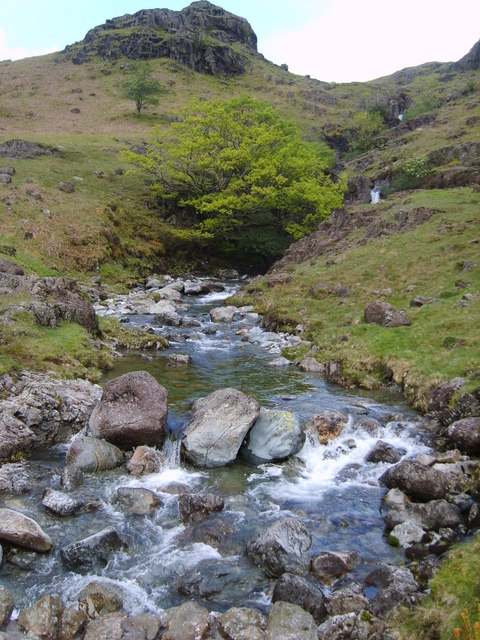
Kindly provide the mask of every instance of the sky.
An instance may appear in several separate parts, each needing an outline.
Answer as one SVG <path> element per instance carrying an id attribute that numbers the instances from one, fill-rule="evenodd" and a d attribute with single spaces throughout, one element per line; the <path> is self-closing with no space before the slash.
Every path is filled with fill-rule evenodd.
<path id="1" fill-rule="evenodd" d="M 290 71 L 322 80 L 339 82 L 364 81 L 387 75 L 403 68 L 432 61 L 447 62 L 462 58 L 480 38 L 480 0 L 215 0 L 214 4 L 248 19 L 258 37 L 258 51 L 277 64 L 287 64 Z M 82 39 L 88 30 L 110 18 L 144 9 L 160 7 L 178 10 L 189 4 L 189 0 L 7 0 L 0 0 L 0 60 L 17 59 L 59 51 L 67 45 Z"/>

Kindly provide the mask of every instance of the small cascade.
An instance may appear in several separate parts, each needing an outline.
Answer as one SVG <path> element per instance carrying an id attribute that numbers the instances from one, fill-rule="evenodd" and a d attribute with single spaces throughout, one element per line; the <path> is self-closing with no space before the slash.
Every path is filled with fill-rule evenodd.
<path id="1" fill-rule="evenodd" d="M 402 113 L 401 112 L 398 116 L 398 120 L 401 122 L 402 122 L 404 118 L 404 114 Z"/>
<path id="2" fill-rule="evenodd" d="M 374 186 L 370 191 L 371 200 L 371 204 L 376 204 L 380 201 L 381 195 L 380 188 L 376 186 Z"/>
<path id="3" fill-rule="evenodd" d="M 176 468 L 180 466 L 180 457 L 181 439 L 173 439 L 167 437 L 164 443 L 161 451 L 165 458 L 165 466 L 168 468 Z"/>

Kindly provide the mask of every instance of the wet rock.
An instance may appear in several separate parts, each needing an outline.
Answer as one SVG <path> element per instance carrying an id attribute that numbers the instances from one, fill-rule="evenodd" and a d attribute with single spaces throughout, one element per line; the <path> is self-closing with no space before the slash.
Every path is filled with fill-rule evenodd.
<path id="1" fill-rule="evenodd" d="M 243 543 L 234 541 L 232 538 L 237 530 L 238 524 L 237 518 L 232 514 L 224 513 L 220 515 L 212 515 L 194 525 L 188 526 L 184 533 L 179 536 L 179 540 L 182 544 L 203 543 L 215 548 L 219 549 L 222 555 L 230 555 L 233 553 L 241 553 L 243 550 Z"/>
<path id="2" fill-rule="evenodd" d="M 10 620 L 14 607 L 14 600 L 10 593 L 3 587 L 0 587 L 0 629 L 3 629 L 7 625 Z"/>
<path id="3" fill-rule="evenodd" d="M 379 638 L 383 638 L 383 631 L 385 627 L 385 623 L 377 618 L 371 616 L 367 619 L 360 613 L 353 612 L 334 616 L 318 627 L 318 640 L 371 640 Z"/>
<path id="4" fill-rule="evenodd" d="M 127 615 L 122 612 L 115 612 L 91 621 L 88 623 L 83 640 L 123 640 L 123 625 L 127 620 Z"/>
<path id="5" fill-rule="evenodd" d="M 134 476 L 142 476 L 158 472 L 164 464 L 164 456 L 154 447 L 150 447 L 143 445 L 136 448 L 132 457 L 128 462 L 126 466 L 129 473 Z"/>
<path id="6" fill-rule="evenodd" d="M 59 640 L 76 640 L 83 629 L 87 621 L 86 617 L 83 611 L 80 611 L 72 607 L 68 607 L 63 610 L 60 627 Z"/>
<path id="7" fill-rule="evenodd" d="M 461 451 L 470 455 L 480 455 L 480 417 L 471 417 L 458 420 L 450 425 L 447 432 L 449 437 L 457 448 L 458 447 Z"/>
<path id="8" fill-rule="evenodd" d="M 368 610 L 368 600 L 363 594 L 363 590 L 361 585 L 353 583 L 344 588 L 333 592 L 328 601 L 327 606 L 328 615 L 333 616 L 344 615 L 348 613 L 358 613 L 364 610 Z"/>
<path id="9" fill-rule="evenodd" d="M 197 466 L 204 467 L 213 467 L 222 466 L 234 461 L 245 436 L 257 418 L 260 410 L 256 401 L 252 398 L 235 389 L 227 388 L 214 392 L 205 398 L 197 400 L 193 405 L 192 418 L 186 427 L 182 443 L 182 452 L 185 459 Z"/>
<path id="10" fill-rule="evenodd" d="M 210 317 L 212 322 L 231 322 L 237 312 L 237 307 L 233 306 L 223 306 L 221 307 L 217 307 L 210 310 Z"/>
<path id="11" fill-rule="evenodd" d="M 48 552 L 52 546 L 52 540 L 41 528 L 34 520 L 16 511 L 5 508 L 0 508 L 0 541 L 41 553 Z"/>
<path id="12" fill-rule="evenodd" d="M 170 609 L 165 612 L 165 618 L 164 625 L 167 627 L 162 636 L 162 640 L 197 640 L 203 638 L 206 634 L 209 628 L 209 614 L 208 610 L 194 602 L 186 602 L 180 606 Z"/>
<path id="13" fill-rule="evenodd" d="M 318 580 L 324 584 L 330 584 L 341 577 L 352 571 L 355 563 L 355 555 L 350 553 L 328 552 L 323 552 L 312 558 L 311 563 L 311 569 L 313 574 Z"/>
<path id="14" fill-rule="evenodd" d="M 319 624 L 327 617 L 326 599 L 322 591 L 305 578 L 288 573 L 284 573 L 280 578 L 275 585 L 272 597 L 272 602 L 281 601 L 296 604 L 312 615 L 316 623 Z"/>
<path id="15" fill-rule="evenodd" d="M 267 365 L 271 367 L 285 367 L 289 366 L 293 363 L 292 362 L 286 358 L 282 356 L 279 357 L 275 359 L 268 362 Z"/>
<path id="16" fill-rule="evenodd" d="M 320 444 L 328 444 L 329 441 L 338 437 L 339 436 L 348 420 L 348 416 L 342 413 L 335 411 L 325 411 L 314 416 L 309 423 L 308 428 L 317 434 Z"/>
<path id="17" fill-rule="evenodd" d="M 457 533 L 453 529 L 449 528 L 441 528 L 438 533 L 434 535 L 432 542 L 428 546 L 428 553 L 433 554 L 440 556 L 442 555 L 452 547 L 452 545 L 456 543 L 458 539 Z"/>
<path id="18" fill-rule="evenodd" d="M 304 443 L 304 433 L 296 416 L 290 412 L 261 408 L 259 416 L 250 430 L 247 437 L 247 441 L 243 449 L 245 453 L 265 461 L 281 461 L 298 452 Z"/>
<path id="19" fill-rule="evenodd" d="M 444 474 L 429 467 L 424 466 L 415 461 L 409 460 L 405 460 L 388 469 L 378 480 L 389 488 L 399 488 L 411 498 L 421 501 L 426 501 L 445 498 L 449 488 L 447 479 Z"/>
<path id="20" fill-rule="evenodd" d="M 116 589 L 105 583 L 95 581 L 88 584 L 80 593 L 78 597 L 79 607 L 80 611 L 84 612 L 87 618 L 94 619 L 114 612 L 122 608 L 123 602 L 120 592 Z"/>
<path id="21" fill-rule="evenodd" d="M 256 609 L 246 607 L 244 608 L 232 607 L 220 616 L 218 622 L 221 635 L 230 640 L 264 640 L 265 636 L 266 619 L 264 615 Z"/>
<path id="22" fill-rule="evenodd" d="M 404 548 L 410 547 L 413 544 L 422 542 L 426 537 L 425 531 L 422 528 L 415 524 L 407 521 L 397 525 L 393 528 L 389 536 L 389 541 Z"/>
<path id="23" fill-rule="evenodd" d="M 81 501 L 73 499 L 68 495 L 60 491 L 49 488 L 47 488 L 44 493 L 42 499 L 42 504 L 47 510 L 56 515 L 63 517 L 72 515 L 78 512 L 82 508 L 83 504 Z"/>
<path id="24" fill-rule="evenodd" d="M 66 491 L 73 491 L 83 484 L 83 472 L 78 468 L 74 466 L 66 466 L 62 472 L 60 480 L 60 486 Z"/>
<path id="25" fill-rule="evenodd" d="M 16 264 L 12 262 L 5 259 L 0 259 L 0 272 L 15 275 L 23 276 L 24 272 L 22 268 Z"/>
<path id="26" fill-rule="evenodd" d="M 379 420 L 369 416 L 364 417 L 356 421 L 355 426 L 355 430 L 357 431 L 361 430 L 372 436 L 378 436 L 382 427 L 382 425 Z"/>
<path id="27" fill-rule="evenodd" d="M 278 577 L 287 572 L 300 575 L 308 573 L 309 559 L 307 553 L 311 546 L 312 540 L 304 524 L 298 520 L 292 518 L 288 518 L 276 522 L 264 531 L 258 534 L 246 544 L 246 553 L 250 560 L 264 571 L 268 577 Z"/>
<path id="28" fill-rule="evenodd" d="M 60 550 L 60 554 L 63 562 L 66 567 L 73 570 L 87 570 L 93 568 L 106 566 L 109 558 L 113 551 L 121 549 L 125 546 L 117 532 L 113 527 L 108 527 L 98 532 L 81 540 L 71 544 Z"/>
<path id="29" fill-rule="evenodd" d="M 167 357 L 168 364 L 188 365 L 191 364 L 192 360 L 191 356 L 190 356 L 186 354 L 172 354 Z"/>
<path id="30" fill-rule="evenodd" d="M 179 326 L 182 320 L 180 315 L 173 304 L 166 300 L 162 300 L 154 305 L 149 311 L 155 316 L 155 324 L 162 326 Z M 173 292 L 169 299 L 173 299 L 174 295 Z M 163 295 L 166 295 L 165 290 Z"/>
<path id="31" fill-rule="evenodd" d="M 440 411 L 448 408 L 454 395 L 466 382 L 466 380 L 458 377 L 441 384 L 433 391 L 428 404 L 428 411 L 433 412 Z"/>
<path id="32" fill-rule="evenodd" d="M 126 447 L 140 445 L 160 445 L 164 442 L 166 433 L 167 407 L 167 390 L 162 386 L 146 371 L 137 371 L 122 375 L 110 381 L 105 385 L 101 400 L 92 413 L 89 423 L 91 434 L 95 437 L 105 438 L 109 442 Z"/>
<path id="33" fill-rule="evenodd" d="M 196 524 L 213 513 L 222 511 L 224 507 L 224 500 L 213 494 L 190 494 L 186 493 L 180 495 L 178 499 L 180 515 L 182 521 L 185 525 L 190 524 Z"/>
<path id="34" fill-rule="evenodd" d="M 57 634 L 60 629 L 61 618 L 63 606 L 59 596 L 55 595 L 46 595 L 29 607 L 20 611 L 18 618 L 19 625 L 35 638 L 36 637 L 52 639 L 57 637 Z"/>
<path id="35" fill-rule="evenodd" d="M 389 508 L 386 515 L 385 520 L 387 527 L 392 529 L 398 525 L 406 522 L 410 522 L 426 530 L 438 530 L 443 527 L 453 527 L 457 526 L 463 522 L 462 514 L 458 506 L 450 503 L 445 500 L 433 500 L 426 503 L 413 503 L 408 501 L 403 504 L 392 504 Z"/>
<path id="36" fill-rule="evenodd" d="M 300 370 L 306 372 L 325 373 L 325 365 L 312 357 L 305 357 L 299 365 Z"/>
<path id="37" fill-rule="evenodd" d="M 75 439 L 71 444 L 67 452 L 66 459 L 66 464 L 84 472 L 99 472 L 115 468 L 123 463 L 123 453 L 116 446 L 102 440 L 95 438 L 84 436 Z"/>
<path id="38" fill-rule="evenodd" d="M 15 406 L 10 406 L 5 402 L 0 402 L 0 463 L 6 461 L 13 459 L 16 455 L 29 452 L 33 447 L 36 441 L 35 433 L 20 420 L 14 416 Z"/>
<path id="39" fill-rule="evenodd" d="M 135 515 L 151 515 L 161 503 L 161 500 L 155 492 L 144 488 L 134 487 L 118 487 L 116 494 L 116 501 L 123 510 Z"/>
<path id="40" fill-rule="evenodd" d="M 124 635 L 124 640 L 156 640 L 159 633 L 161 620 L 159 616 L 148 614 L 144 614 L 130 617 L 123 625 Z"/>
<path id="41" fill-rule="evenodd" d="M 270 640 L 317 640 L 317 627 L 313 618 L 310 614 L 297 605 L 291 603 L 278 601 L 273 604 L 267 621 L 265 639 Z"/>
<path id="42" fill-rule="evenodd" d="M 387 617 L 389 613 L 403 604 L 414 604 L 417 599 L 418 585 L 410 571 L 403 568 L 386 565 L 368 574 L 364 584 L 371 586 L 375 586 L 378 590 L 378 594 L 370 602 L 369 610 L 376 616 L 383 618 Z"/>
<path id="43" fill-rule="evenodd" d="M 366 462 L 371 462 L 375 463 L 384 462 L 393 464 L 399 462 L 403 454 L 397 449 L 391 445 L 381 440 L 378 440 L 373 449 L 369 452 L 365 458 Z"/>
<path id="44" fill-rule="evenodd" d="M 365 307 L 364 313 L 365 321 L 368 323 L 375 323 L 384 327 L 397 327 L 410 325 L 410 321 L 406 318 L 404 314 L 398 311 L 389 303 L 382 301 L 377 301 L 369 304 Z"/>

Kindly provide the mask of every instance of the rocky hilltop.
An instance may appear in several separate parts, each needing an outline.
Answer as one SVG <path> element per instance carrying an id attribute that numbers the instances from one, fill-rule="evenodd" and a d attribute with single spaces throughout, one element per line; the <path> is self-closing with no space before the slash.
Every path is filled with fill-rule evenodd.
<path id="1" fill-rule="evenodd" d="M 115 60 L 122 56 L 134 59 L 170 58 L 179 62 L 196 71 L 209 74 L 227 76 L 244 73 L 247 62 L 247 55 L 236 50 L 233 45 L 242 45 L 250 53 L 257 53 L 257 37 L 246 19 L 236 16 L 205 0 L 193 3 L 181 11 L 162 9 L 142 10 L 132 15 L 128 14 L 108 20 L 104 24 L 91 29 L 82 41 L 66 47 L 63 54 L 75 64 L 82 64 L 97 56 L 105 60 Z"/>

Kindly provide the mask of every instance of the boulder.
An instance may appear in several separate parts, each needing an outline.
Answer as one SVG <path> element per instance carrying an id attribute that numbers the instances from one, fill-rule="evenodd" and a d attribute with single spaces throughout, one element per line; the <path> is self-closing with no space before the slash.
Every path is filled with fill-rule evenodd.
<path id="1" fill-rule="evenodd" d="M 390 533 L 389 537 L 389 541 L 404 548 L 408 548 L 414 544 L 423 542 L 426 537 L 425 531 L 417 525 L 408 521 L 395 526 Z"/>
<path id="2" fill-rule="evenodd" d="M 296 416 L 290 412 L 270 409 L 261 408 L 259 416 L 248 433 L 247 440 L 243 450 L 249 454 L 264 461 L 280 461 L 298 452 L 304 443 L 304 433 Z"/>
<path id="3" fill-rule="evenodd" d="M 233 306 L 223 306 L 221 307 L 217 307 L 210 310 L 210 315 L 211 321 L 216 323 L 223 322 L 231 322 L 237 312 L 237 307 Z"/>
<path id="4" fill-rule="evenodd" d="M 60 629 L 59 640 L 77 640 L 87 621 L 84 612 L 72 607 L 68 607 L 63 610 Z"/>
<path id="5" fill-rule="evenodd" d="M 318 640 L 317 627 L 311 614 L 307 612 L 298 605 L 287 602 L 278 601 L 273 604 L 268 617 L 266 628 L 265 640 Z"/>
<path id="6" fill-rule="evenodd" d="M 20 420 L 14 416 L 15 406 L 9 406 L 7 402 L 0 402 L 0 463 L 13 459 L 19 454 L 24 454 L 30 452 L 36 441 L 35 433 Z"/>
<path id="7" fill-rule="evenodd" d="M 14 463 L 5 463 L 0 468 L 0 493 L 9 493 L 13 495 L 18 495 L 31 492 L 37 486 L 31 476 L 29 463 L 25 461 L 24 462 Z"/>
<path id="8" fill-rule="evenodd" d="M 165 612 L 164 626 L 167 627 L 162 636 L 162 640 L 197 640 L 205 637 L 209 628 L 209 611 L 195 602 L 187 602 L 177 607 L 169 609 Z"/>
<path id="9" fill-rule="evenodd" d="M 108 527 L 88 537 L 67 546 L 60 550 L 60 555 L 63 562 L 66 567 L 75 571 L 88 570 L 99 567 L 105 567 L 111 554 L 116 550 L 122 549 L 125 546 L 117 532 L 113 527 Z"/>
<path id="10" fill-rule="evenodd" d="M 433 391 L 428 403 L 428 411 L 435 412 L 444 410 L 448 408 L 454 395 L 461 387 L 465 385 L 466 380 L 458 377 L 441 384 Z"/>
<path id="11" fill-rule="evenodd" d="M 404 314 L 398 311 L 389 303 L 382 301 L 377 301 L 368 304 L 365 308 L 364 313 L 364 318 L 367 323 L 375 323 L 384 327 L 397 327 L 410 325 L 410 321 L 406 318 Z"/>
<path id="12" fill-rule="evenodd" d="M 320 444 L 328 444 L 330 440 L 337 438 L 339 436 L 348 420 L 348 416 L 346 414 L 335 411 L 325 411 L 314 416 L 308 424 L 308 428 L 318 435 L 318 437 Z"/>
<path id="13" fill-rule="evenodd" d="M 59 596 L 55 595 L 45 595 L 31 606 L 20 611 L 18 618 L 19 625 L 28 633 L 28 637 L 51 638 L 56 638 L 60 629 L 63 606 Z"/>
<path id="14" fill-rule="evenodd" d="M 15 169 L 14 167 L 6 166 L 1 166 L 0 169 L 0 174 L 12 176 L 15 175 L 16 170 Z"/>
<path id="15" fill-rule="evenodd" d="M 141 445 L 135 449 L 133 456 L 128 462 L 126 466 L 129 473 L 134 476 L 142 476 L 159 472 L 165 461 L 164 456 L 154 447 L 149 447 L 145 445 Z"/>
<path id="16" fill-rule="evenodd" d="M 10 593 L 3 587 L 0 587 L 0 630 L 6 626 L 10 620 L 14 607 L 14 600 Z"/>
<path id="17" fill-rule="evenodd" d="M 210 494 L 203 494 L 205 495 L 183 493 L 178 497 L 179 508 L 181 520 L 185 525 L 190 524 L 196 524 L 213 513 L 222 511 L 224 507 L 224 500 L 216 495 Z"/>
<path id="18" fill-rule="evenodd" d="M 151 515 L 161 503 L 161 500 L 155 492 L 144 488 L 136 487 L 118 487 L 116 494 L 116 502 L 120 507 L 123 510 L 135 515 Z"/>
<path id="19" fill-rule="evenodd" d="M 326 598 L 320 588 L 319 588 L 303 577 L 294 575 L 290 573 L 285 573 L 280 578 L 275 585 L 272 597 L 272 602 L 282 601 L 296 604 L 312 615 L 316 623 L 319 624 L 327 617 Z"/>
<path id="20" fill-rule="evenodd" d="M 165 439 L 167 414 L 167 390 L 162 386 L 146 371 L 137 371 L 122 375 L 109 381 L 105 386 L 100 402 L 94 410 L 89 421 L 90 432 L 94 437 L 104 438 L 109 442 L 124 447 L 140 445 L 162 445 Z"/>
<path id="21" fill-rule="evenodd" d="M 52 513 L 61 517 L 73 515 L 81 509 L 83 505 L 81 501 L 74 499 L 68 495 L 60 491 L 49 488 L 47 488 L 44 492 L 42 499 L 42 503 L 45 508 Z"/>
<path id="22" fill-rule="evenodd" d="M 145 614 L 135 616 L 130 616 L 126 622 L 122 625 L 124 632 L 123 640 L 155 640 L 160 637 L 159 633 L 161 624 L 161 615 Z"/>
<path id="23" fill-rule="evenodd" d="M 186 460 L 200 467 L 215 467 L 222 466 L 234 461 L 245 436 L 258 417 L 260 410 L 256 400 L 231 387 L 214 392 L 205 398 L 197 400 L 193 405 L 192 418 L 186 427 L 182 441 L 182 454 Z"/>
<path id="24" fill-rule="evenodd" d="M 407 522 L 412 523 L 423 529 L 437 531 L 443 527 L 456 527 L 464 521 L 459 507 L 442 499 L 443 500 L 434 500 L 424 503 L 414 503 L 407 501 L 403 504 L 391 504 L 388 509 L 385 519 L 386 526 L 391 529 L 403 523 Z"/>
<path id="25" fill-rule="evenodd" d="M 366 462 L 371 462 L 375 463 L 384 462 L 393 464 L 399 462 L 403 454 L 397 449 L 391 445 L 381 440 L 378 440 L 373 449 L 369 452 L 365 458 Z"/>
<path id="26" fill-rule="evenodd" d="M 83 640 L 124 640 L 125 636 L 124 635 L 123 625 L 127 622 L 128 619 L 126 614 L 120 611 L 114 612 L 90 621 L 87 626 Z"/>
<path id="27" fill-rule="evenodd" d="M 167 361 L 169 364 L 176 365 L 176 364 L 181 365 L 187 365 L 191 364 L 192 360 L 191 356 L 187 354 L 172 354 L 167 357 Z"/>
<path id="28" fill-rule="evenodd" d="M 105 583 L 93 581 L 82 590 L 78 596 L 79 610 L 83 612 L 87 618 L 94 619 L 114 612 L 122 608 L 123 601 L 119 590 Z"/>
<path id="29" fill-rule="evenodd" d="M 326 369 L 324 364 L 312 357 L 305 357 L 299 365 L 300 370 L 305 372 L 324 373 Z"/>
<path id="30" fill-rule="evenodd" d="M 258 534 L 246 544 L 246 553 L 250 560 L 262 569 L 268 577 L 278 577 L 287 572 L 300 575 L 308 573 L 309 561 L 307 554 L 313 541 L 304 524 L 295 518 L 288 518 L 276 522 L 264 531 Z"/>
<path id="31" fill-rule="evenodd" d="M 197 523 L 188 526 L 178 539 L 181 544 L 187 544 L 202 543 L 218 549 L 222 555 L 230 555 L 233 553 L 241 553 L 243 549 L 242 541 L 237 539 L 236 534 L 238 530 L 238 521 L 234 513 L 224 512 L 220 514 L 213 514 Z"/>
<path id="32" fill-rule="evenodd" d="M 21 267 L 14 263 L 5 259 L 0 259 L 0 272 L 9 274 L 22 276 L 24 275 L 24 271 Z"/>
<path id="33" fill-rule="evenodd" d="M 76 468 L 84 472 L 99 472 L 115 468 L 123 463 L 123 453 L 115 446 L 102 440 L 85 436 L 74 439 L 67 452 L 66 459 L 66 464 Z"/>
<path id="34" fill-rule="evenodd" d="M 60 485 L 64 491 L 70 492 L 73 491 L 82 485 L 84 477 L 82 470 L 74 466 L 66 466 L 63 470 L 60 479 Z"/>
<path id="35" fill-rule="evenodd" d="M 430 467 L 427 467 L 413 460 L 405 460 L 391 467 L 380 477 L 379 481 L 389 488 L 398 488 L 414 500 L 422 501 L 426 501 L 445 498 L 449 489 L 447 478 L 444 474 Z"/>
<path id="36" fill-rule="evenodd" d="M 471 417 L 454 421 L 448 428 L 448 435 L 456 447 L 457 447 L 463 452 L 467 454 L 476 456 L 480 455 L 480 417 Z"/>
<path id="37" fill-rule="evenodd" d="M 182 320 L 180 315 L 173 304 L 167 300 L 161 300 L 150 308 L 149 312 L 155 316 L 155 323 L 161 326 L 179 326 Z M 171 300 L 175 296 L 172 292 Z M 163 294 L 165 297 L 166 293 L 164 290 Z"/>
<path id="38" fill-rule="evenodd" d="M 220 632 L 222 636 L 231 640 L 263 640 L 265 636 L 266 619 L 264 615 L 256 609 L 245 607 L 232 607 L 220 616 L 218 622 Z"/>
<path id="39" fill-rule="evenodd" d="M 61 181 L 58 185 L 58 189 L 63 192 L 66 193 L 73 193 L 75 190 L 75 185 L 73 182 L 67 181 Z"/>
<path id="40" fill-rule="evenodd" d="M 50 551 L 52 544 L 52 540 L 41 528 L 37 522 L 21 513 L 7 508 L 0 508 L 0 541 L 34 551 L 42 553 Z"/>
<path id="41" fill-rule="evenodd" d="M 383 621 L 368 614 L 367 616 L 362 613 L 351 612 L 346 614 L 334 615 L 318 627 L 318 640 L 372 640 L 385 637 L 383 633 L 386 624 Z"/>
<path id="42" fill-rule="evenodd" d="M 328 585 L 347 574 L 354 568 L 355 562 L 355 555 L 351 553 L 329 552 L 323 552 L 312 558 L 311 563 L 312 574 L 322 583 Z"/>
<path id="43" fill-rule="evenodd" d="M 389 613 L 403 604 L 414 604 L 417 599 L 418 585 L 410 571 L 404 568 L 386 565 L 379 569 L 375 570 L 368 575 L 365 580 L 365 584 L 369 586 L 373 586 L 378 589 L 378 593 L 370 602 L 369 610 L 375 615 L 383 619 L 388 617 Z"/>
<path id="44" fill-rule="evenodd" d="M 364 610 L 368 610 L 369 601 L 363 594 L 363 589 L 361 585 L 355 583 L 351 583 L 346 587 L 332 593 L 328 601 L 327 606 L 328 615 L 333 616 L 344 615 L 348 613 L 358 613 Z"/>

